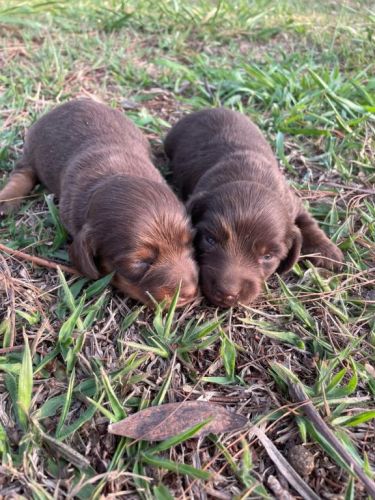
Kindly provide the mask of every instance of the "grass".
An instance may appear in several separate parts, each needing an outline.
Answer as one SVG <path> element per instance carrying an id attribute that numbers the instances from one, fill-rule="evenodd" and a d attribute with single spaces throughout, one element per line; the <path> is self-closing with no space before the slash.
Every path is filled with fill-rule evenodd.
<path id="1" fill-rule="evenodd" d="M 261 299 L 251 306 L 223 312 L 201 303 L 182 311 L 148 311 L 109 288 L 107 279 L 92 282 L 43 269 L 1 254 L 0 311 L 0 493 L 5 497 L 48 498 L 93 498 L 131 495 L 142 498 L 270 498 L 273 494 L 270 477 L 277 476 L 281 490 L 288 490 L 263 444 L 250 431 L 196 441 L 188 440 L 194 431 L 159 445 L 108 435 L 107 425 L 148 406 L 203 397 L 248 416 L 250 423 L 259 425 L 286 458 L 293 445 L 304 443 L 315 459 L 315 467 L 303 480 L 322 498 L 366 498 L 366 493 L 356 476 L 293 401 L 288 389 L 288 380 L 298 380 L 336 436 L 371 478 L 375 465 L 374 400 L 375 392 L 374 347 L 375 343 L 374 244 L 375 240 L 374 177 L 375 86 L 374 67 L 375 12 L 370 2 L 273 1 L 136 1 L 17 2 L 5 0 L 0 7 L 0 32 L 2 41 L 0 162 L 4 180 L 21 152 L 23 135 L 34 119 L 58 103 L 79 95 L 93 95 L 125 111 L 151 139 L 159 168 L 168 173 L 160 142 L 168 127 L 189 110 L 222 105 L 243 111 L 257 122 L 270 140 L 291 183 L 328 234 L 345 251 L 346 267 L 337 275 L 297 264 L 290 275 L 270 280 Z M 1 221 L 0 238 L 8 246 L 67 263 L 66 236 L 52 198 L 39 189 L 26 200 L 18 214 Z"/>

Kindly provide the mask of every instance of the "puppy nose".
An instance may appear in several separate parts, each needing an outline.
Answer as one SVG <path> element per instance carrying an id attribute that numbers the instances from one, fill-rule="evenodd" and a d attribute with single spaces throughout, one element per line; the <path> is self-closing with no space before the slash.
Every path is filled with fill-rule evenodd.
<path id="1" fill-rule="evenodd" d="M 191 300 L 196 296 L 198 291 L 197 284 L 192 282 L 193 283 L 184 284 L 182 285 L 180 293 L 180 300 L 183 301 L 187 301 Z"/>
<path id="2" fill-rule="evenodd" d="M 229 303 L 235 303 L 237 301 L 238 297 L 238 295 L 227 295 L 223 297 L 226 302 Z"/>
<path id="3" fill-rule="evenodd" d="M 215 295 L 218 301 L 225 305 L 230 306 L 232 306 L 236 304 L 238 300 L 240 292 L 233 289 L 216 289 Z"/>

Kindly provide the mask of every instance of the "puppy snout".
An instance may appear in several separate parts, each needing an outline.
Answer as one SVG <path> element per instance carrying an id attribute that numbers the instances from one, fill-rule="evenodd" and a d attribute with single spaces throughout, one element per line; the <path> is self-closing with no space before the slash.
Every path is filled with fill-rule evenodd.
<path id="1" fill-rule="evenodd" d="M 198 292 L 198 273 L 197 268 L 195 263 L 189 259 L 188 262 L 183 263 L 183 269 L 181 270 L 181 274 L 183 277 L 180 283 L 181 283 L 180 293 L 179 300 L 180 303 L 186 303 L 191 301 L 197 296 Z"/>
<path id="2" fill-rule="evenodd" d="M 216 290 L 214 290 L 214 297 L 219 304 L 230 307 L 236 304 L 237 303 L 239 298 L 240 292 L 238 289 L 232 288 L 216 288 Z"/>
<path id="3" fill-rule="evenodd" d="M 235 306 L 239 303 L 247 304 L 256 298 L 260 291 L 260 287 L 258 283 L 252 280 L 242 279 L 231 282 L 213 280 L 208 290 L 206 287 L 206 294 L 213 303 L 221 307 L 231 307 Z"/>
<path id="4" fill-rule="evenodd" d="M 191 282 L 182 286 L 180 294 L 180 299 L 184 301 L 192 300 L 197 294 L 198 291 L 196 283 Z"/>
<path id="5" fill-rule="evenodd" d="M 181 286 L 179 300 L 179 304 L 184 304 L 192 301 L 198 294 L 198 276 L 196 271 L 191 273 L 191 275 L 187 280 L 186 278 L 182 281 Z"/>
<path id="6" fill-rule="evenodd" d="M 244 280 L 242 284 L 241 297 L 240 295 L 239 302 L 240 302 L 244 304 L 248 304 L 254 300 L 259 294 L 261 291 L 261 283 L 259 279 L 257 280 Z"/>

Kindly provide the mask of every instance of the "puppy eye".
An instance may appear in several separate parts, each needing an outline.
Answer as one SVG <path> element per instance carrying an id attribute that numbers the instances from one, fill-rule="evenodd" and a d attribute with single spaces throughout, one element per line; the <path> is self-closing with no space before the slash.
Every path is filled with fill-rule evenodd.
<path id="1" fill-rule="evenodd" d="M 204 237 L 204 241 L 208 246 L 212 247 L 216 245 L 216 241 L 213 237 L 209 235 L 205 235 Z"/>
<path id="2" fill-rule="evenodd" d="M 263 256 L 262 255 L 262 260 L 266 262 L 267 262 L 273 259 L 273 255 L 271 254 L 267 254 Z"/>
<path id="3" fill-rule="evenodd" d="M 147 271 L 150 267 L 152 263 L 152 261 L 150 260 L 146 260 L 144 261 L 138 261 L 134 263 L 132 267 L 135 272 L 143 273 Z"/>
<path id="4" fill-rule="evenodd" d="M 150 268 L 154 261 L 154 260 L 149 259 L 147 260 L 142 260 L 134 262 L 130 267 L 128 272 L 128 276 L 130 279 L 137 280 L 141 279 L 146 273 Z"/>

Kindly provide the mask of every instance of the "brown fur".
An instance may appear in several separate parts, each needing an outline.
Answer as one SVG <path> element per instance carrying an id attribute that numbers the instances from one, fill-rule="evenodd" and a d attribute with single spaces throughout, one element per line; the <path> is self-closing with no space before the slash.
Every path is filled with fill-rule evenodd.
<path id="1" fill-rule="evenodd" d="M 184 207 L 177 199 L 151 161 L 148 141 L 132 122 L 121 113 L 89 99 L 76 99 L 56 108 L 39 119 L 31 128 L 26 137 L 23 156 L 11 176 L 8 183 L 0 193 L 0 213 L 14 210 L 18 205 L 21 197 L 25 196 L 37 182 L 41 182 L 59 198 L 61 220 L 73 238 L 70 248 L 71 259 L 82 273 L 95 279 L 106 273 L 115 272 L 113 282 L 123 293 L 149 304 L 148 292 L 157 300 L 170 299 L 177 287 L 181 283 L 180 305 L 192 299 L 197 294 L 197 269 L 192 257 L 191 232 Z"/>
<path id="2" fill-rule="evenodd" d="M 330 241 L 288 186 L 278 167 L 274 154 L 260 131 L 246 116 L 223 108 L 200 111 L 185 117 L 172 128 L 165 140 L 165 149 L 171 163 L 175 183 L 179 188 L 191 214 L 192 220 L 197 232 L 195 243 L 200 270 L 202 291 L 212 303 L 222 306 L 231 306 L 237 303 L 249 303 L 260 293 L 263 282 L 274 272 L 289 271 L 301 254 L 319 254 L 309 259 L 316 265 L 331 268 L 339 268 L 343 258 L 341 251 Z"/>

